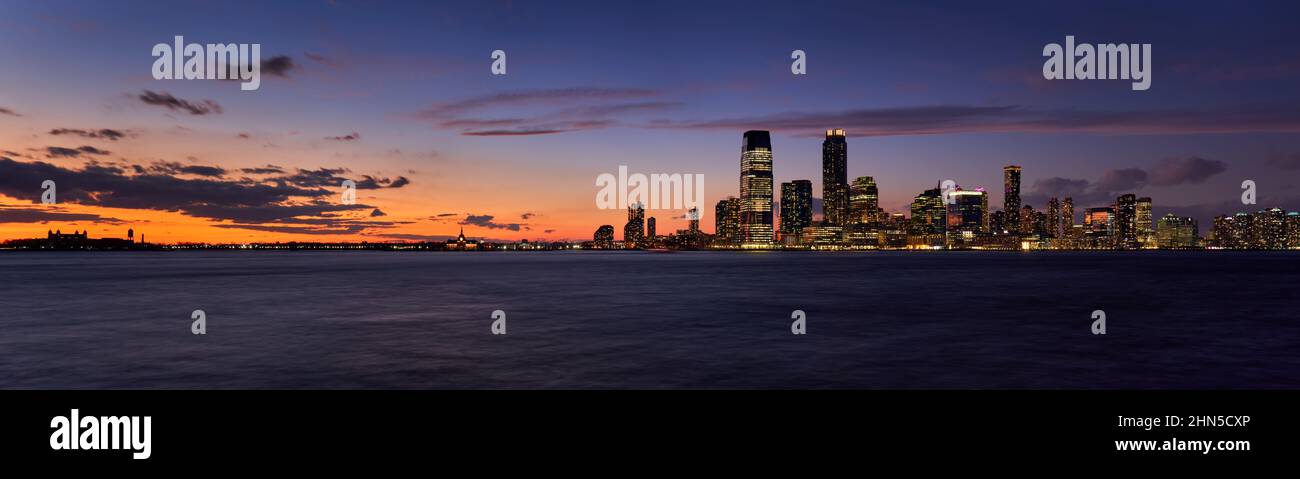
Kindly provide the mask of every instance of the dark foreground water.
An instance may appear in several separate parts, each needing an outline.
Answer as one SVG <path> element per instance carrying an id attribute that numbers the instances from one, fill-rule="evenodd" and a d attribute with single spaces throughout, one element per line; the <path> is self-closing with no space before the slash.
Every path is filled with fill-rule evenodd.
<path id="1" fill-rule="evenodd" d="M 1296 290 L 1300 253 L 660 253 L 588 252 L 471 254 L 371 252 L 171 252 L 163 253 L 0 253 L 0 388 L 1292 388 L 1300 388 L 1300 296 Z M 191 313 L 198 308 L 207 313 L 207 335 L 191 335 Z M 808 335 L 790 334 L 791 311 L 807 312 Z M 1093 310 L 1105 310 L 1108 335 L 1095 337 L 1090 331 Z M 506 311 L 508 334 L 490 334 L 491 312 Z"/>

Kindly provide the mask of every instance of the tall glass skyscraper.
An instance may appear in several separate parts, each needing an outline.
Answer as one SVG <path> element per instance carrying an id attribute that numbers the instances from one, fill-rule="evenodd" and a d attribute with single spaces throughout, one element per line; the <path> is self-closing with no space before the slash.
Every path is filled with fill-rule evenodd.
<path id="1" fill-rule="evenodd" d="M 641 203 L 637 202 L 628 207 L 628 221 L 625 225 L 624 232 L 624 241 L 629 249 L 641 245 L 644 241 L 645 224 L 644 220 L 645 216 L 645 210 Z"/>
<path id="2" fill-rule="evenodd" d="M 1136 196 L 1132 194 L 1125 194 L 1117 197 L 1115 212 L 1115 235 L 1116 247 L 1122 249 L 1137 249 L 1138 245 L 1136 212 L 1137 208 Z"/>
<path id="3" fill-rule="evenodd" d="M 879 204 L 879 191 L 873 177 L 869 176 L 855 178 L 850 188 L 849 207 L 850 213 L 848 223 L 853 224 L 872 224 L 878 222 Z"/>
<path id="4" fill-rule="evenodd" d="M 786 183 L 782 183 L 780 203 L 780 230 L 782 237 L 800 234 L 805 227 L 812 225 L 812 183 L 808 180 L 796 180 Z"/>
<path id="5" fill-rule="evenodd" d="M 1156 247 L 1155 235 L 1152 212 L 1152 200 L 1148 197 L 1137 198 L 1136 211 L 1136 223 L 1137 240 L 1141 248 L 1152 248 Z"/>
<path id="6" fill-rule="evenodd" d="M 769 131 L 752 130 L 744 133 L 742 145 L 740 189 L 740 221 L 739 230 L 741 246 L 764 247 L 774 244 L 772 204 L 773 198 L 773 156 Z"/>
<path id="7" fill-rule="evenodd" d="M 1015 233 L 1020 233 L 1021 229 L 1020 225 L 1021 203 L 1020 193 L 1021 185 L 1021 167 L 1017 165 L 1009 165 L 1004 167 L 1004 227 L 1008 232 Z"/>
<path id="8" fill-rule="evenodd" d="M 847 143 L 844 129 L 827 130 L 823 144 L 822 168 L 823 178 L 823 200 L 824 220 L 827 225 L 842 226 L 849 223 L 849 188 L 847 176 Z"/>

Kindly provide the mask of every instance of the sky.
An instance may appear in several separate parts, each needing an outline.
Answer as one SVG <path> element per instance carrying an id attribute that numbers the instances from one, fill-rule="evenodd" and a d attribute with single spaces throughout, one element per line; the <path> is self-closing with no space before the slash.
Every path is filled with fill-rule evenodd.
<path id="1" fill-rule="evenodd" d="M 602 224 L 623 225 L 627 212 L 596 208 L 596 177 L 625 165 L 633 172 L 705 175 L 702 226 L 712 232 L 714 203 L 738 194 L 740 136 L 749 128 L 772 131 L 775 181 L 812 180 L 815 196 L 821 195 L 821 136 L 827 128 L 844 128 L 849 136 L 849 177 L 874 176 L 886 211 L 903 212 L 914 196 L 948 178 L 965 188 L 987 188 L 993 208 L 1002 206 L 1002 165 L 1022 165 L 1024 202 L 1042 210 L 1051 196 L 1072 196 L 1077 209 L 1106 205 L 1125 192 L 1153 198 L 1154 212 L 1194 216 L 1204 232 L 1214 215 L 1274 207 L 1300 208 L 1300 40 L 1291 33 L 1300 7 L 1293 2 L 980 2 L 528 2 L 241 1 L 0 2 L 0 240 L 43 236 L 46 230 L 89 230 L 92 237 L 123 237 L 129 227 L 154 242 L 351 241 L 439 240 L 457 234 L 497 240 L 585 240 Z M 260 89 L 242 92 L 234 80 L 154 80 L 152 48 L 179 35 L 194 43 L 259 43 L 263 69 Z M 1126 80 L 1044 80 L 1044 45 L 1064 42 L 1069 34 L 1079 43 L 1151 43 L 1151 88 L 1134 92 Z M 661 233 L 685 227 L 684 210 L 651 210 Z M 340 183 L 349 178 L 358 185 L 356 204 L 342 204 Z M 1241 205 L 1242 181 L 1255 181 L 1258 205 Z M 806 75 L 791 74 L 792 50 L 806 52 Z M 40 203 L 45 179 L 56 181 L 57 204 Z M 506 52 L 506 75 L 492 75 L 493 50 Z"/>

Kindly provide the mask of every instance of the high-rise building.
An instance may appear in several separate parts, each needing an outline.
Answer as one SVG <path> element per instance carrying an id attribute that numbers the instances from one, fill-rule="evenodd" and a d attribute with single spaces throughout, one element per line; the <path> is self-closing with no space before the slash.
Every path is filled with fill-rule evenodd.
<path id="1" fill-rule="evenodd" d="M 699 227 L 700 215 L 697 207 L 691 207 L 686 214 L 688 221 L 688 230 L 692 233 L 699 233 Z"/>
<path id="2" fill-rule="evenodd" d="M 1061 237 L 1061 219 L 1060 201 L 1055 197 L 1051 197 L 1048 203 L 1048 208 L 1046 220 L 1047 221 L 1046 228 L 1047 236 L 1052 237 Z"/>
<path id="3" fill-rule="evenodd" d="M 1286 218 L 1287 228 L 1287 247 L 1290 249 L 1300 249 L 1300 212 L 1293 211 L 1288 213 Z M 142 236 L 142 243 L 143 241 L 143 234 Z"/>
<path id="4" fill-rule="evenodd" d="M 1085 219 L 1086 231 L 1089 235 L 1104 236 L 1109 236 L 1113 235 L 1114 227 L 1114 207 L 1094 207 L 1086 209 Z"/>
<path id="5" fill-rule="evenodd" d="M 645 216 L 645 210 L 640 202 L 632 204 L 628 208 L 628 221 L 625 226 L 624 231 L 624 242 L 627 248 L 633 248 L 642 245 L 644 242 L 645 224 L 644 220 Z"/>
<path id="6" fill-rule="evenodd" d="M 1286 214 L 1284 210 L 1275 207 L 1257 212 L 1255 222 L 1257 247 L 1261 249 L 1283 249 L 1287 246 Z"/>
<path id="7" fill-rule="evenodd" d="M 780 230 L 782 237 L 789 235 L 798 235 L 804 227 L 812 226 L 812 185 L 810 180 L 795 180 L 787 183 L 782 183 L 780 203 Z"/>
<path id="8" fill-rule="evenodd" d="M 1154 226 L 1152 212 L 1152 200 L 1148 197 L 1137 198 L 1136 209 L 1136 229 L 1137 241 L 1140 248 L 1155 248 L 1156 246 Z"/>
<path id="9" fill-rule="evenodd" d="M 855 224 L 872 224 L 878 222 L 879 204 L 879 192 L 873 177 L 869 176 L 856 177 L 850 187 L 849 204 L 849 216 L 848 223 Z"/>
<path id="10" fill-rule="evenodd" d="M 733 246 L 739 244 L 739 234 L 740 200 L 734 197 L 729 197 L 718 202 L 715 211 L 715 232 L 718 242 L 724 245 L 729 245 Z"/>
<path id="11" fill-rule="evenodd" d="M 945 230 L 945 226 L 947 219 L 947 210 L 940 187 L 934 189 L 926 190 L 916 196 L 911 204 L 910 209 L 912 220 L 911 231 L 916 234 L 942 234 Z"/>
<path id="12" fill-rule="evenodd" d="M 1074 208 L 1072 197 L 1066 197 L 1062 203 L 1061 218 L 1061 228 L 1060 237 L 1071 237 L 1074 230 L 1075 221 Z"/>
<path id="13" fill-rule="evenodd" d="M 969 235 L 981 234 L 985 232 L 984 227 L 986 215 L 985 209 L 987 204 L 985 192 L 980 190 L 963 190 L 959 188 L 949 192 L 950 202 L 947 206 L 947 219 L 946 224 L 948 233 L 959 233 Z"/>
<path id="14" fill-rule="evenodd" d="M 1116 247 L 1120 249 L 1138 249 L 1137 227 L 1138 223 L 1136 218 L 1137 204 L 1136 196 L 1132 194 L 1125 194 L 1117 197 L 1115 211 L 1115 235 Z"/>
<path id="15" fill-rule="evenodd" d="M 594 247 L 602 249 L 613 249 L 615 244 L 614 237 L 614 227 L 611 225 L 603 225 L 598 228 L 594 234 L 593 239 Z"/>
<path id="16" fill-rule="evenodd" d="M 648 217 L 646 223 L 646 236 L 647 240 L 651 242 L 655 239 L 657 235 L 656 230 L 656 217 Z"/>
<path id="17" fill-rule="evenodd" d="M 773 156 L 769 131 L 752 130 L 744 133 L 742 145 L 740 189 L 740 217 L 739 230 L 741 246 L 762 247 L 772 245 L 774 238 L 772 206 L 773 194 Z"/>
<path id="18" fill-rule="evenodd" d="M 847 176 L 847 143 L 844 130 L 840 129 L 827 130 L 823 144 L 822 166 L 823 180 L 823 204 L 824 220 L 827 225 L 843 226 L 848 223 L 849 205 L 849 188 Z"/>
<path id="19" fill-rule="evenodd" d="M 1004 209 L 1005 213 L 1004 222 L 1004 228 L 1011 233 L 1021 233 L 1019 216 L 1021 212 L 1021 200 L 1020 196 L 1021 182 L 1021 167 L 1016 165 L 1009 165 L 1004 167 Z"/>
<path id="20" fill-rule="evenodd" d="M 1196 221 L 1188 217 L 1179 217 L 1172 214 L 1167 214 L 1159 220 L 1156 234 L 1156 245 L 1162 249 L 1187 249 L 1196 247 L 1198 234 Z"/>

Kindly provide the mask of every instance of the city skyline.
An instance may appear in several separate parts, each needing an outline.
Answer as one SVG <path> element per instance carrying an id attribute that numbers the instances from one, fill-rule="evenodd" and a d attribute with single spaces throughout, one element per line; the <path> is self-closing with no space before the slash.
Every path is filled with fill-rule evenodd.
<path id="1" fill-rule="evenodd" d="M 835 5 L 836 18 L 800 14 L 794 3 L 737 11 L 725 5 L 679 4 L 693 22 L 640 5 L 610 9 L 484 4 L 449 15 L 430 5 L 407 5 L 416 11 L 343 2 L 320 4 L 242 4 L 149 11 L 158 24 L 135 23 L 148 7 L 85 2 L 12 5 L 4 21 L 0 55 L 15 65 L 0 76 L 0 240 L 27 238 L 51 228 L 114 237 L 130 226 L 161 243 L 196 241 L 441 241 L 465 234 L 491 240 L 587 240 L 596 224 L 624 225 L 626 211 L 593 209 L 591 180 L 624 164 L 637 171 L 701 173 L 708 179 L 701 211 L 710 214 L 719 199 L 736 196 L 734 134 L 749 130 L 771 131 L 777 157 L 770 183 L 812 180 L 812 204 L 824 203 L 827 167 L 836 174 L 834 204 L 852 213 L 853 180 L 869 176 L 878 187 L 877 206 L 891 212 L 908 211 L 916 193 L 949 178 L 968 188 L 985 187 L 990 205 L 1004 204 L 999 167 L 1023 166 L 1022 202 L 1044 212 L 1051 197 L 1073 197 L 1077 211 L 1108 205 L 1121 193 L 1153 198 L 1152 222 L 1170 213 L 1197 219 L 1203 232 L 1218 214 L 1234 214 L 1242 180 L 1258 182 L 1258 207 L 1300 208 L 1300 154 L 1296 44 L 1271 21 L 1295 9 L 1287 3 L 1223 12 L 1211 5 L 1190 4 L 1174 12 L 1147 6 L 1130 7 L 1131 22 L 1116 22 L 1100 12 L 1063 13 L 1060 6 L 1027 4 L 997 14 L 1036 21 L 1014 32 L 964 18 L 991 15 L 977 6 Z M 1153 44 L 1154 81 L 1148 91 L 1132 92 L 1126 83 L 1052 82 L 1039 75 L 1042 46 L 1071 33 L 1086 41 L 1136 41 Z M 265 66 L 260 91 L 241 92 L 236 82 L 152 80 L 150 46 L 177 36 L 200 42 L 261 42 Z M 653 212 L 659 232 L 689 228 L 685 211 Z M 847 132 L 842 173 L 837 150 L 828 164 L 825 129 Z M 60 177 L 58 205 L 39 205 L 41 180 Z M 337 205 L 337 184 L 347 178 L 358 184 L 357 205 Z M 985 44 L 953 58 L 958 30 L 980 37 Z M 510 53 L 510 73 L 496 78 L 489 70 L 495 48 Z M 749 21 L 785 25 L 761 38 L 738 34 Z M 808 75 L 791 76 L 789 58 L 794 48 L 808 52 Z M 1233 30 L 1213 39 L 1189 33 L 1224 26 Z M 254 6 L 267 15 L 244 18 Z"/>

